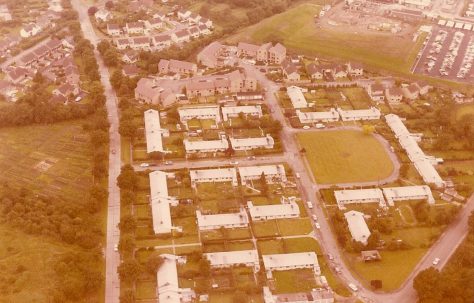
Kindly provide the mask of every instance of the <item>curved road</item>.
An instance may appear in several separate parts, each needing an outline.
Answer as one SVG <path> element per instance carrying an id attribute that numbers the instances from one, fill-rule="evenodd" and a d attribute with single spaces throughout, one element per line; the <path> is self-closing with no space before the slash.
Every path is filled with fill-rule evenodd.
<path id="1" fill-rule="evenodd" d="M 97 50 L 94 53 L 98 64 L 101 81 L 105 91 L 107 112 L 110 125 L 109 133 L 110 143 L 109 151 L 108 200 L 107 233 L 106 237 L 105 258 L 106 265 L 105 272 L 105 303 L 119 303 L 120 291 L 120 280 L 117 272 L 117 268 L 120 263 L 120 254 L 114 250 L 114 245 L 118 244 L 120 236 L 120 232 L 118 228 L 118 224 L 120 220 L 120 191 L 117 185 L 116 179 L 120 173 L 121 165 L 121 149 L 120 136 L 118 132 L 119 122 L 119 117 L 117 105 L 117 97 L 110 83 L 110 76 L 107 68 L 104 64 Z M 95 47 L 100 40 L 94 31 L 87 12 L 88 7 L 79 0 L 72 0 L 71 2 L 74 9 L 78 12 L 80 24 L 85 38 L 89 40 Z"/>

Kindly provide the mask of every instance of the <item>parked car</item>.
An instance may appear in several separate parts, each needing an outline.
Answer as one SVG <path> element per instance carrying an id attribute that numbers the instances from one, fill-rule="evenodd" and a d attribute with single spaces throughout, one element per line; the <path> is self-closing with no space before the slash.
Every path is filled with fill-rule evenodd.
<path id="1" fill-rule="evenodd" d="M 321 228 L 319 223 L 315 223 L 315 227 L 318 229 L 320 229 Z"/>
<path id="2" fill-rule="evenodd" d="M 310 129 L 310 126 L 306 125 L 302 127 L 304 128 L 302 129 L 308 130 L 306 129 Z"/>
<path id="3" fill-rule="evenodd" d="M 171 161 L 165 161 L 165 165 L 171 165 L 174 163 Z"/>
<path id="4" fill-rule="evenodd" d="M 236 160 L 228 162 L 231 164 L 229 165 L 238 165 L 238 161 L 234 161 Z"/>
<path id="5" fill-rule="evenodd" d="M 316 221 L 318 220 L 316 215 L 314 214 L 313 213 L 312 218 L 315 222 Z"/>
<path id="6" fill-rule="evenodd" d="M 440 260 L 440 258 L 435 258 L 432 263 L 434 266 L 438 265 Z"/>
<path id="7" fill-rule="evenodd" d="M 118 244 L 115 244 L 114 247 L 114 251 L 117 252 L 118 250 Z"/>
<path id="8" fill-rule="evenodd" d="M 140 166 L 141 167 L 145 168 L 150 166 L 150 164 L 146 163 L 141 163 Z"/>

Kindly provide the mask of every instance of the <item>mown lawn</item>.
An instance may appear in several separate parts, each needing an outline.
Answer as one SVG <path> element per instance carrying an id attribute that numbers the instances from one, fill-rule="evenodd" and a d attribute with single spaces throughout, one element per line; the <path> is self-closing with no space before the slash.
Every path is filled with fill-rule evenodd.
<path id="1" fill-rule="evenodd" d="M 291 293 L 298 292 L 309 291 L 317 286 L 314 273 L 312 269 L 295 269 L 297 270 L 274 271 L 272 272 L 275 282 L 276 288 L 275 293 Z"/>
<path id="2" fill-rule="evenodd" d="M 373 136 L 365 134 L 361 131 L 349 130 L 342 130 L 338 131 L 308 132 L 298 134 L 297 136 L 300 146 L 306 150 L 305 154 L 311 168 L 312 172 L 318 183 L 327 184 L 357 182 L 375 181 L 389 177 L 393 170 L 393 164 L 390 159 L 384 148 Z"/>

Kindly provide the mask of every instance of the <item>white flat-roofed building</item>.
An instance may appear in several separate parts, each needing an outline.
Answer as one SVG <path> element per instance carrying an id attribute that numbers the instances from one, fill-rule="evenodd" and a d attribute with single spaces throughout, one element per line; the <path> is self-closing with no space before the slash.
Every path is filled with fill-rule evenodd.
<path id="1" fill-rule="evenodd" d="M 147 147 L 147 153 L 156 152 L 167 152 L 163 146 L 163 142 L 162 137 L 165 136 L 165 137 L 169 136 L 169 131 L 161 128 L 160 121 L 159 112 L 155 110 L 151 109 L 144 112 L 145 130 L 146 139 Z"/>
<path id="2" fill-rule="evenodd" d="M 262 117 L 262 110 L 260 105 L 247 105 L 243 106 L 225 106 L 221 108 L 223 119 L 225 121 L 229 120 L 229 118 L 234 118 L 238 117 L 241 113 L 245 116 L 249 115 L 253 116 L 257 116 L 258 118 Z"/>
<path id="3" fill-rule="evenodd" d="M 226 151 L 229 147 L 229 143 L 226 137 L 222 135 L 222 138 L 218 140 L 210 140 L 192 141 L 188 139 L 184 139 L 183 142 L 186 152 L 187 153 L 197 153 L 195 152 L 212 153 Z"/>
<path id="4" fill-rule="evenodd" d="M 426 155 L 416 142 L 419 140 L 417 136 L 410 133 L 398 115 L 390 114 L 385 116 L 386 121 L 388 125 L 394 133 L 395 136 L 398 140 L 401 146 L 405 151 L 424 181 L 429 184 L 433 184 L 438 187 L 443 187 L 445 184 L 441 177 L 434 167 L 438 162 L 436 158 Z"/>
<path id="5" fill-rule="evenodd" d="M 267 134 L 265 137 L 243 138 L 230 138 L 230 142 L 233 149 L 236 150 L 249 150 L 261 148 L 268 149 L 272 149 L 274 146 L 274 139 L 270 136 L 272 135 Z"/>
<path id="6" fill-rule="evenodd" d="M 278 294 L 272 294 L 268 286 L 264 286 L 263 291 L 264 303 L 334 303 L 334 295 L 332 290 L 323 288 L 313 289 L 309 292 L 288 293 Z"/>
<path id="7" fill-rule="evenodd" d="M 320 275 L 321 273 L 320 268 L 316 254 L 313 252 L 304 252 L 300 253 L 275 254 L 265 255 L 262 256 L 263 262 L 268 279 L 272 277 L 272 271 L 280 271 L 298 269 L 309 268 L 313 270 L 316 275 Z"/>
<path id="8" fill-rule="evenodd" d="M 354 241 L 360 242 L 366 245 L 369 237 L 371 233 L 365 221 L 363 213 L 356 211 L 349 211 L 344 214 L 348 224 L 349 230 Z"/>
<path id="9" fill-rule="evenodd" d="M 270 220 L 276 219 L 291 218 L 298 218 L 300 215 L 300 210 L 297 203 L 293 201 L 287 203 L 267 205 L 262 205 L 254 206 L 252 202 L 248 200 L 247 205 L 251 217 L 253 221 Z"/>
<path id="10" fill-rule="evenodd" d="M 305 124 L 306 123 L 328 122 L 335 122 L 339 120 L 339 114 L 336 109 L 332 108 L 328 111 L 324 112 L 302 112 L 298 110 L 297 109 L 296 113 L 301 123 Z"/>
<path id="11" fill-rule="evenodd" d="M 419 200 L 426 199 L 429 204 L 434 204 L 435 201 L 430 188 L 425 185 L 421 186 L 411 186 L 397 187 L 383 188 L 382 190 L 387 202 L 391 206 L 393 206 L 395 201 L 410 200 Z"/>
<path id="12" fill-rule="evenodd" d="M 150 200 L 152 212 L 152 216 L 153 228 L 155 234 L 163 234 L 170 233 L 174 229 L 180 229 L 173 227 L 171 219 L 170 206 L 178 206 L 178 201 L 174 197 L 170 197 L 168 193 L 167 182 L 167 173 L 160 171 L 154 171 L 149 174 L 150 184 Z"/>
<path id="13" fill-rule="evenodd" d="M 379 110 L 374 107 L 369 108 L 371 109 L 349 110 L 343 110 L 339 108 L 337 109 L 343 121 L 348 121 L 367 120 L 375 120 L 380 119 L 381 114 Z"/>
<path id="14" fill-rule="evenodd" d="M 287 87 L 287 93 L 294 108 L 296 109 L 307 108 L 308 104 L 304 95 L 301 88 L 296 86 L 289 86 L 291 87 Z"/>
<path id="15" fill-rule="evenodd" d="M 201 211 L 197 210 L 196 214 L 199 230 L 213 230 L 223 228 L 243 228 L 248 227 L 249 221 L 248 216 L 245 210 L 241 208 L 240 212 L 236 213 L 215 214 L 209 215 L 202 215 Z"/>
<path id="16" fill-rule="evenodd" d="M 191 170 L 190 173 L 191 184 L 194 188 L 197 183 L 204 183 L 225 182 L 231 182 L 233 186 L 238 186 L 237 171 L 235 168 L 216 168 L 214 169 L 209 169 Z"/>
<path id="17" fill-rule="evenodd" d="M 267 165 L 257 166 L 239 167 L 238 169 L 242 184 L 246 183 L 247 181 L 260 179 L 262 174 L 264 174 L 266 179 L 268 183 L 274 183 L 275 181 L 280 182 L 287 182 L 287 179 L 285 170 L 284 165 L 281 164 L 277 165 Z"/>
<path id="18" fill-rule="evenodd" d="M 188 288 L 180 288 L 179 283 L 177 267 L 177 262 L 181 263 L 185 263 L 185 258 L 174 255 L 168 254 L 163 254 L 159 256 L 162 258 L 163 262 L 160 266 L 157 272 L 157 297 L 160 303 L 173 303 L 190 302 L 196 297 L 195 293 L 192 289 Z"/>
<path id="19" fill-rule="evenodd" d="M 215 120 L 218 124 L 221 120 L 219 106 L 213 105 L 204 106 L 188 107 L 178 108 L 178 112 L 181 122 L 186 124 L 188 120 L 195 119 L 201 119 L 199 120 L 208 119 Z"/>
<path id="20" fill-rule="evenodd" d="M 334 193 L 339 209 L 345 209 L 345 204 L 373 203 L 379 203 L 380 208 L 386 206 L 385 200 L 383 194 L 381 190 L 377 188 L 372 188 L 370 189 L 365 189 L 343 190 L 336 190 Z"/>
<path id="21" fill-rule="evenodd" d="M 227 268 L 235 266 L 244 266 L 253 268 L 254 272 L 258 272 L 260 270 L 260 266 L 258 252 L 257 250 L 243 250 L 241 251 L 217 252 L 211 253 L 207 253 L 203 254 L 210 263 L 212 268 Z"/>

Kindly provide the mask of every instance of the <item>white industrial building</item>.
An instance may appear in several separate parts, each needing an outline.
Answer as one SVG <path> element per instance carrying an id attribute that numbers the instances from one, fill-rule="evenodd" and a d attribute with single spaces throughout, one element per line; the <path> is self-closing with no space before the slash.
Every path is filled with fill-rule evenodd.
<path id="1" fill-rule="evenodd" d="M 218 252 L 211 253 L 207 253 L 203 254 L 208 261 L 209 261 L 212 268 L 227 268 L 235 266 L 244 266 L 253 268 L 254 272 L 258 272 L 260 270 L 260 266 L 258 252 L 257 250 L 244 250 L 240 251 Z"/>
<path id="2" fill-rule="evenodd" d="M 426 199 L 429 204 L 434 204 L 435 201 L 430 188 L 425 185 L 420 186 L 412 186 L 396 187 L 384 188 L 382 189 L 388 205 L 393 206 L 395 201 L 412 200 L 424 200 Z"/>
<path id="3" fill-rule="evenodd" d="M 287 203 L 254 206 L 252 202 L 250 201 L 247 202 L 247 207 L 249 211 L 251 217 L 253 221 L 267 220 L 289 218 L 298 218 L 300 215 L 300 210 L 298 204 L 294 200 Z"/>
<path id="4" fill-rule="evenodd" d="M 354 241 L 360 242 L 366 245 L 369 237 L 371 233 L 365 221 L 363 212 L 353 211 L 349 211 L 344 214 L 347 221 L 349 230 Z"/>
<path id="5" fill-rule="evenodd" d="M 328 111 L 324 112 L 303 112 L 299 110 L 295 111 L 301 123 L 305 124 L 307 123 L 328 122 L 337 122 L 339 119 L 339 114 L 336 109 L 332 108 Z"/>
<path id="6" fill-rule="evenodd" d="M 275 144 L 273 137 L 270 136 L 272 135 L 267 134 L 267 135 L 263 137 L 245 138 L 230 138 L 230 142 L 233 149 L 238 151 L 247 150 L 257 149 L 261 148 L 268 149 L 272 149 L 274 146 L 274 142 Z"/>
<path id="7" fill-rule="evenodd" d="M 241 209 L 239 213 L 214 214 L 212 215 L 202 215 L 201 211 L 197 210 L 196 214 L 199 230 L 213 230 L 221 228 L 243 228 L 248 227 L 249 221 L 248 216 L 245 209 Z"/>
<path id="8" fill-rule="evenodd" d="M 245 116 L 255 116 L 259 118 L 262 117 L 262 110 L 260 105 L 246 105 L 244 106 L 225 106 L 221 108 L 223 120 L 228 122 L 229 118 L 235 118 L 239 116 L 239 114 L 243 114 Z"/>
<path id="9" fill-rule="evenodd" d="M 186 107 L 178 108 L 178 112 L 180 119 L 183 124 L 187 124 L 187 121 L 194 119 L 204 120 L 205 119 L 215 120 L 216 124 L 222 121 L 221 119 L 219 106 L 215 105 L 205 105 L 207 106 Z"/>
<path id="10" fill-rule="evenodd" d="M 296 86 L 289 86 L 291 87 L 287 87 L 287 93 L 294 108 L 296 109 L 307 108 L 308 104 L 306 99 L 303 93 L 301 88 Z"/>
<path id="11" fill-rule="evenodd" d="M 226 182 L 230 182 L 234 186 L 238 186 L 237 171 L 235 168 L 215 168 L 213 169 L 209 169 L 191 170 L 190 175 L 191 183 L 192 187 L 195 187 L 197 183 L 203 183 Z"/>
<path id="12" fill-rule="evenodd" d="M 285 169 L 281 163 L 277 165 L 267 165 L 257 166 L 239 167 L 238 169 L 242 184 L 244 184 L 248 181 L 261 179 L 262 174 L 264 174 L 266 179 L 268 183 L 274 183 L 275 181 L 280 182 L 287 182 L 287 179 Z"/>
<path id="13" fill-rule="evenodd" d="M 320 268 L 316 254 L 313 252 L 303 252 L 301 253 L 273 254 L 267 255 L 263 255 L 262 257 L 267 277 L 268 279 L 272 278 L 272 271 L 280 271 L 297 269 L 310 268 L 317 275 L 321 274 Z"/>
<path id="14" fill-rule="evenodd" d="M 381 114 L 379 110 L 374 107 L 369 108 L 371 109 L 348 110 L 344 110 L 339 108 L 337 110 L 339 113 L 341 117 L 342 121 L 349 121 L 370 120 L 375 120 L 380 119 Z"/>
<path id="15" fill-rule="evenodd" d="M 180 228 L 173 227 L 171 219 L 170 206 L 178 206 L 178 201 L 174 197 L 170 197 L 168 193 L 167 182 L 167 173 L 160 171 L 154 171 L 149 174 L 150 188 L 150 200 L 152 212 L 152 219 L 153 229 L 156 234 L 163 234 L 170 233 L 174 229 L 180 230 Z"/>
<path id="16" fill-rule="evenodd" d="M 334 303 L 334 295 L 331 289 L 321 288 L 313 289 L 309 292 L 288 293 L 280 294 L 272 294 L 271 290 L 266 285 L 263 290 L 264 303 L 319 303 Z"/>
<path id="17" fill-rule="evenodd" d="M 186 152 L 187 153 L 194 153 L 198 152 L 207 153 L 213 153 L 221 151 L 226 151 L 229 147 L 229 143 L 226 137 L 222 136 L 220 140 L 202 140 L 198 141 L 194 140 L 184 139 L 183 142 Z"/>
<path id="18" fill-rule="evenodd" d="M 172 303 L 191 302 L 196 296 L 195 292 L 189 288 L 180 288 L 179 283 L 177 267 L 177 263 L 186 263 L 185 258 L 170 254 L 163 254 L 159 256 L 162 258 L 163 262 L 160 266 L 157 272 L 157 286 L 156 288 L 158 301 L 161 303 Z"/>
<path id="19" fill-rule="evenodd" d="M 163 142 L 162 137 L 169 137 L 169 130 L 161 128 L 160 121 L 159 112 L 155 110 L 151 109 L 144 112 L 145 130 L 146 141 L 147 147 L 147 153 L 156 152 L 163 152 L 161 153 L 167 152 L 163 146 Z"/>
<path id="20" fill-rule="evenodd" d="M 388 125 L 394 133 L 400 144 L 405 151 L 424 181 L 429 184 L 433 184 L 438 187 L 443 187 L 445 183 L 436 170 L 434 166 L 441 160 L 431 156 L 427 156 L 418 145 L 417 141 L 419 136 L 410 133 L 398 115 L 389 114 L 384 117 Z"/>
<path id="21" fill-rule="evenodd" d="M 386 203 L 382 191 L 378 188 L 372 188 L 370 189 L 365 189 L 343 190 L 336 190 L 334 193 L 339 209 L 344 210 L 346 204 L 376 203 L 378 203 L 380 207 L 386 207 Z"/>

